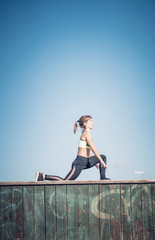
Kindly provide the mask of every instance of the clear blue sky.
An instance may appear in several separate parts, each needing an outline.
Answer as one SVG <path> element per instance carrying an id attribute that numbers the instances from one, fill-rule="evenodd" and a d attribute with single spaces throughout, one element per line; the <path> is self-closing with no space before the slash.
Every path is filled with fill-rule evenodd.
<path id="1" fill-rule="evenodd" d="M 155 178 L 155 51 L 155 0 L 134 0 L 120 1 L 104 0 L 100 1 L 54 0 L 0 0 L 0 136 L 0 181 L 26 181 L 33 180 L 36 171 L 42 171 L 48 174 L 56 174 L 64 178 L 70 169 L 71 165 L 77 154 L 77 148 L 81 130 L 74 136 L 73 131 L 74 122 L 82 115 L 91 114 L 95 123 L 92 132 L 94 142 L 99 152 L 106 155 L 108 160 L 107 176 L 113 179 L 136 179 L 142 177 L 134 174 L 134 171 L 144 171 L 146 180 Z M 99 180 L 99 174 L 97 168 L 82 172 L 78 180 Z"/>

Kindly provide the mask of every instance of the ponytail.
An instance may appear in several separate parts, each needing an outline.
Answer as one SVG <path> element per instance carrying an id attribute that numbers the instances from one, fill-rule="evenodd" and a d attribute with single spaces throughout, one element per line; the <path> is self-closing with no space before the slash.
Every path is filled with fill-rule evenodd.
<path id="1" fill-rule="evenodd" d="M 77 120 L 74 124 L 74 133 L 76 133 L 78 125 L 78 121 Z"/>
<path id="2" fill-rule="evenodd" d="M 92 119 L 92 117 L 88 115 L 83 115 L 85 116 L 82 116 L 79 120 L 74 123 L 74 133 L 76 133 L 78 125 L 79 122 L 80 129 L 81 127 L 84 132 L 85 127 L 84 124 L 85 123 L 90 119 Z"/>

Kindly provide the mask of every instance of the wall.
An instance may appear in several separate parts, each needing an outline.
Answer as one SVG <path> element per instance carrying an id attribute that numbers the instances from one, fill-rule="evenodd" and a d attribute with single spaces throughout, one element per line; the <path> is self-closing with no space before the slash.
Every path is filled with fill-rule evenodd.
<path id="1" fill-rule="evenodd" d="M 151 240 L 155 239 L 155 181 L 142 183 L 137 181 L 133 183 L 125 182 L 118 183 L 86 182 L 76 182 L 68 181 L 67 184 L 63 182 L 58 184 L 48 183 L 17 183 L 0 184 L 0 239 L 4 240 L 11 239 L 22 240 L 20 239 L 29 240 L 33 239 L 40 240 L 60 240 L 64 239 L 71 240 L 98 240 L 102 239 L 113 240 L 121 240 L 136 239 L 141 240 L 146 239 Z"/>

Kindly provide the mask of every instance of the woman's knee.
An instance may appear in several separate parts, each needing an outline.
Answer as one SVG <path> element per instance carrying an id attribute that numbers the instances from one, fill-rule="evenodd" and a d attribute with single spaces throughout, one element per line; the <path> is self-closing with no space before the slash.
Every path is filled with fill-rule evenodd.
<path id="1" fill-rule="evenodd" d="M 102 154 L 100 155 L 104 162 L 106 163 L 107 161 L 106 156 Z"/>

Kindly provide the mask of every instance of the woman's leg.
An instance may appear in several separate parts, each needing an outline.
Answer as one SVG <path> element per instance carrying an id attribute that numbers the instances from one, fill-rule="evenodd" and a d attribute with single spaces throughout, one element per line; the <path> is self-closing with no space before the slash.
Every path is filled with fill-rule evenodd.
<path id="1" fill-rule="evenodd" d="M 53 175 L 46 175 L 40 172 L 37 172 L 35 176 L 35 181 L 40 181 L 49 180 L 53 181 L 55 180 L 59 181 L 64 179 L 63 178 Z"/>
<path id="2" fill-rule="evenodd" d="M 99 159 L 95 156 L 93 156 L 89 158 L 89 161 L 87 165 L 87 168 L 90 168 L 94 166 L 99 163 L 100 178 L 100 180 L 106 179 L 105 173 L 106 169 L 107 168 L 101 167 L 101 165 Z M 106 163 L 107 162 L 106 157 L 105 155 L 100 155 L 104 162 Z"/>
<path id="3" fill-rule="evenodd" d="M 45 173 L 45 179 L 43 180 L 55 181 L 59 181 L 64 180 L 64 179 L 58 176 L 52 175 L 46 175 Z"/>
<path id="4" fill-rule="evenodd" d="M 75 180 L 80 174 L 83 169 L 86 168 L 86 167 L 88 160 L 87 158 L 79 156 L 77 156 L 77 158 L 73 161 L 71 170 L 70 171 L 65 178 L 62 178 L 58 176 L 54 175 L 46 175 L 42 173 L 38 172 L 36 174 L 35 180 L 37 181 L 41 181 L 46 180 L 53 181 L 70 180 Z"/>
<path id="5" fill-rule="evenodd" d="M 105 173 L 106 169 L 107 168 L 101 167 L 101 164 L 99 164 L 100 178 L 100 180 L 106 179 Z M 104 155 L 100 155 L 103 160 L 105 163 L 106 165 L 107 161 L 106 156 Z"/>
<path id="6" fill-rule="evenodd" d="M 80 174 L 83 169 L 85 169 L 87 164 L 88 160 L 87 158 L 81 156 L 77 156 L 77 158 L 73 161 L 72 165 L 72 169 L 71 170 L 67 175 L 64 180 L 75 180 Z"/>
<path id="7" fill-rule="evenodd" d="M 75 180 L 80 174 L 83 169 L 83 166 L 79 165 L 73 165 L 71 170 L 67 175 L 64 180 Z"/>
<path id="8" fill-rule="evenodd" d="M 45 180 L 54 181 L 69 180 L 75 180 L 80 174 L 83 168 L 81 165 L 72 165 L 72 169 L 70 171 L 64 179 L 58 176 L 52 175 L 45 175 Z"/>

